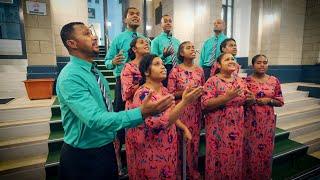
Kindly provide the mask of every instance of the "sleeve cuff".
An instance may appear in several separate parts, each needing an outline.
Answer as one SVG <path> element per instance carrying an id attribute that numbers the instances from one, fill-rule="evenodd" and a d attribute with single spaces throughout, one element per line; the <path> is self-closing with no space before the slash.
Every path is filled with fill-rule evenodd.
<path id="1" fill-rule="evenodd" d="M 130 122 L 131 126 L 132 127 L 136 126 L 142 123 L 143 121 L 143 119 L 141 109 L 139 106 L 138 108 L 132 109 L 127 111 L 128 115 L 129 118 L 131 123 Z"/>
<path id="2" fill-rule="evenodd" d="M 106 59 L 105 64 L 108 70 L 109 69 L 113 69 L 114 67 L 114 66 L 111 61 L 107 60 Z"/>

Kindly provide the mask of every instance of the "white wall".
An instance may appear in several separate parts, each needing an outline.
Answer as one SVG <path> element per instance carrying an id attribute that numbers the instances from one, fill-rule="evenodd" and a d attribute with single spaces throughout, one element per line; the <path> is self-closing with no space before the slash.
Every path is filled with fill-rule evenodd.
<path id="1" fill-rule="evenodd" d="M 250 32 L 251 18 L 251 0 L 235 0 L 234 3 L 234 8 L 233 29 L 233 37 L 236 41 L 237 43 L 238 51 L 237 56 L 240 57 L 248 57 L 249 55 Z"/>
<path id="2" fill-rule="evenodd" d="M 53 22 L 53 26 L 55 42 L 56 55 L 59 56 L 69 56 L 69 55 L 61 40 L 60 35 L 61 28 L 66 24 L 75 21 L 79 21 L 88 24 L 88 7 L 87 0 L 51 0 L 50 2 L 51 10 L 51 14 Z"/>
<path id="3" fill-rule="evenodd" d="M 183 3 L 181 1 L 175 0 L 173 4 L 174 8 L 173 14 L 174 24 L 173 32 L 176 38 L 180 40 L 181 42 L 185 41 L 189 41 L 194 42 L 194 0 L 184 0 Z"/>

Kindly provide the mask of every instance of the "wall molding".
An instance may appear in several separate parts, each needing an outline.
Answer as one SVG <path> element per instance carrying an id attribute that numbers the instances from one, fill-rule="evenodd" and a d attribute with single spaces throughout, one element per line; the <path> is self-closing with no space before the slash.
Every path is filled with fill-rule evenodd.
<path id="1" fill-rule="evenodd" d="M 247 69 L 248 67 L 248 57 L 236 57 L 237 63 L 240 64 L 242 69 Z"/>
<path id="2" fill-rule="evenodd" d="M 57 66 L 55 65 L 29 65 L 31 66 L 27 66 L 27 79 L 31 79 L 48 78 L 57 78 Z"/>
<path id="3" fill-rule="evenodd" d="M 320 65 L 269 65 L 268 74 L 275 76 L 279 79 L 281 83 L 300 82 L 307 82 L 316 83 L 320 84 Z M 245 70 L 246 73 L 251 74 L 252 72 L 251 66 L 247 66 L 249 67 Z"/>
<path id="4" fill-rule="evenodd" d="M 61 56 L 57 56 L 56 58 L 57 66 L 57 70 L 58 74 L 59 74 L 65 65 L 70 61 L 70 57 L 68 56 L 69 57 Z"/>

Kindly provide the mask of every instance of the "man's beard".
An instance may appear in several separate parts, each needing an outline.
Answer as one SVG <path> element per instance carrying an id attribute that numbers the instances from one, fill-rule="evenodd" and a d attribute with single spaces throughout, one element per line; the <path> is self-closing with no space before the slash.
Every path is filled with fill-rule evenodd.
<path id="1" fill-rule="evenodd" d="M 97 57 L 99 54 L 99 50 L 97 51 L 92 51 L 92 55 L 95 57 Z"/>
<path id="2" fill-rule="evenodd" d="M 87 52 L 89 51 L 86 52 L 89 56 L 95 58 L 96 56 L 97 58 L 99 54 L 99 50 L 97 51 L 92 50 L 92 51 Z"/>
<path id="3" fill-rule="evenodd" d="M 136 30 L 140 25 L 141 24 L 135 25 L 132 25 L 132 24 L 128 26 L 134 30 Z"/>
<path id="4" fill-rule="evenodd" d="M 214 29 L 214 32 L 218 34 L 222 32 L 221 30 Z"/>

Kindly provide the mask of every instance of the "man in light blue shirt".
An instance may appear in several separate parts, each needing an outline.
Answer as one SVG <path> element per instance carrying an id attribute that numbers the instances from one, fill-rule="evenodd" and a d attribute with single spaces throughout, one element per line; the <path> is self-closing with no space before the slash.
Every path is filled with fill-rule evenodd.
<path id="1" fill-rule="evenodd" d="M 113 69 L 114 76 L 116 77 L 115 93 L 114 110 L 116 112 L 120 111 L 125 109 L 125 104 L 122 99 L 121 90 L 121 85 L 120 76 L 125 63 L 129 61 L 128 55 L 128 51 L 130 48 L 130 44 L 133 39 L 137 37 L 144 37 L 136 31 L 139 26 L 140 26 L 141 22 L 140 12 L 137 8 L 133 7 L 129 7 L 126 11 L 124 15 L 124 21 L 126 25 L 126 30 L 118 35 L 112 42 L 105 58 L 105 64 L 108 69 Z"/>
<path id="2" fill-rule="evenodd" d="M 125 128 L 134 127 L 142 123 L 144 118 L 154 113 L 162 112 L 173 104 L 173 96 L 168 96 L 156 103 L 150 101 L 150 95 L 140 107 L 131 110 L 118 112 L 112 112 L 112 108 L 110 92 L 107 80 L 103 76 L 94 64 L 93 59 L 99 52 L 97 36 L 93 35 L 87 26 L 80 22 L 73 22 L 63 26 L 60 34 L 63 43 L 69 52 L 70 56 L 70 61 L 63 69 L 58 77 L 56 90 L 61 106 L 62 123 L 64 130 L 64 143 L 61 150 L 60 163 L 60 179 L 66 179 L 70 180 L 77 179 L 118 179 L 118 172 L 113 143 L 117 130 Z"/>
<path id="3" fill-rule="evenodd" d="M 201 50 L 199 64 L 203 69 L 205 74 L 205 78 L 206 80 L 210 77 L 210 73 L 212 65 L 214 64 L 217 58 L 221 53 L 220 48 L 220 46 L 223 41 L 223 40 L 227 38 L 224 34 L 223 32 L 225 29 L 225 24 L 223 20 L 219 19 L 218 19 L 214 21 L 214 33 L 210 38 L 205 41 Z"/>
<path id="4" fill-rule="evenodd" d="M 178 50 L 180 43 L 180 41 L 173 36 L 172 33 L 172 17 L 168 15 L 163 15 L 162 19 L 161 20 L 161 26 L 163 30 L 163 32 L 152 40 L 151 45 L 151 52 L 159 56 L 163 61 L 167 71 L 167 77 L 163 82 L 164 86 L 167 86 L 168 76 L 170 72 L 173 67 L 174 66 L 178 64 L 177 54 L 176 53 Z"/>
<path id="5" fill-rule="evenodd" d="M 117 112 L 121 111 L 125 109 L 125 103 L 122 99 L 121 81 L 120 76 L 125 63 L 129 61 L 128 55 L 128 51 L 130 48 L 130 44 L 132 40 L 138 37 L 142 37 L 144 36 L 137 32 L 137 28 L 141 25 L 141 21 L 140 12 L 137 8 L 133 7 L 129 7 L 125 12 L 123 18 L 126 25 L 126 30 L 115 37 L 111 44 L 109 49 L 105 58 L 105 64 L 108 69 L 113 69 L 113 73 L 116 79 L 115 92 L 114 107 L 114 111 Z M 116 150 L 119 169 L 121 174 L 123 173 L 122 170 L 121 158 L 120 153 L 121 147 L 125 142 L 125 130 L 123 129 L 117 132 L 117 141 L 119 142 L 119 146 Z"/>

